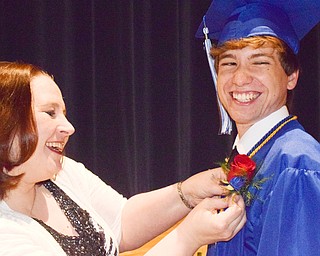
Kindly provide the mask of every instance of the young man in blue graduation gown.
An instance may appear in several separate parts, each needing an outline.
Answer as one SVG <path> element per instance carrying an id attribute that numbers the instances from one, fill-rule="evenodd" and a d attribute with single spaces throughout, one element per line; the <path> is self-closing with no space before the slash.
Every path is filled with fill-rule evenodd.
<path id="1" fill-rule="evenodd" d="M 299 123 L 296 116 L 290 115 L 287 105 L 289 92 L 295 88 L 299 75 L 297 56 L 300 41 L 320 20 L 320 1 L 308 0 L 276 0 L 272 1 L 242 0 L 235 1 L 214 0 L 209 8 L 197 33 L 198 38 L 203 36 L 202 32 L 205 27 L 206 37 L 217 41 L 210 53 L 213 59 L 217 77 L 216 87 L 222 111 L 226 111 L 235 123 L 238 133 L 234 143 L 239 153 L 248 155 L 256 164 L 255 175 L 248 190 L 253 196 L 247 207 L 247 224 L 231 241 L 209 245 L 207 256 L 239 256 L 243 255 L 278 256 L 319 255 L 320 245 L 320 170 L 320 144 L 307 133 Z M 230 132 L 227 124 L 222 133 Z M 247 197 L 249 192 L 244 192 L 242 196 Z M 254 187 L 260 182 L 261 187 Z"/>

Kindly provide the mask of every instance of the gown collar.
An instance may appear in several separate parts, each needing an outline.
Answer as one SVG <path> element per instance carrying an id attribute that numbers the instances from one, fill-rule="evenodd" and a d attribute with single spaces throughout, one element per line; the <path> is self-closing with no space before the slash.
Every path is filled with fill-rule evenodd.
<path id="1" fill-rule="evenodd" d="M 253 147 L 255 145 L 260 141 L 265 134 L 269 131 L 278 123 L 285 118 L 289 116 L 288 108 L 285 105 L 278 110 L 274 112 L 265 118 L 259 121 L 249 128 L 244 135 L 240 139 L 238 134 L 236 137 L 233 147 L 237 146 L 237 149 L 240 154 L 247 154 Z"/>

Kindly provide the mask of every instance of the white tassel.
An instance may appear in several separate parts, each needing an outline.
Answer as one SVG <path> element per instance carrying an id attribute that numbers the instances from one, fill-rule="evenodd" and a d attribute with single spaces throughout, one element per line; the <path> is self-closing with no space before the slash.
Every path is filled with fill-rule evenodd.
<path id="1" fill-rule="evenodd" d="M 203 19 L 204 28 L 202 29 L 205 36 L 204 46 L 205 44 L 206 53 L 209 65 L 213 80 L 216 92 L 217 98 L 217 102 L 219 107 L 220 117 L 220 128 L 219 135 L 223 134 L 227 134 L 230 135 L 232 131 L 232 122 L 227 112 L 221 103 L 219 97 L 218 98 L 217 83 L 217 74 L 214 65 L 214 60 L 211 56 L 210 54 L 210 50 L 212 46 L 211 41 L 208 36 L 209 32 L 209 30 L 206 26 L 205 21 L 205 16 Z"/>

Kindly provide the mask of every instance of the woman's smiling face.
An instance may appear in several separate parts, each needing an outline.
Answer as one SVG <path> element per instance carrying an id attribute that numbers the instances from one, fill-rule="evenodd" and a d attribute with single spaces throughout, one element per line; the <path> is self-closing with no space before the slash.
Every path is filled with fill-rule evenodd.
<path id="1" fill-rule="evenodd" d="M 38 136 L 38 143 L 35 151 L 31 158 L 19 167 L 25 174 L 24 178 L 35 179 L 36 182 L 52 178 L 56 174 L 62 169 L 62 160 L 64 148 L 69 138 L 74 132 L 75 130 L 71 123 L 67 120 L 65 106 L 60 89 L 58 87 L 51 77 L 41 74 L 32 78 L 30 82 L 32 98 L 32 104 Z M 27 170 L 32 169 L 32 172 Z"/>

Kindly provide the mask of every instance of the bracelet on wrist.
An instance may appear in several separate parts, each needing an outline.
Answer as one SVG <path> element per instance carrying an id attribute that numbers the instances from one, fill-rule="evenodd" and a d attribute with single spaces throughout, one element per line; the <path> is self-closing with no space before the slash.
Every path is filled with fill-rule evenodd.
<path id="1" fill-rule="evenodd" d="M 177 183 L 177 190 L 180 197 L 180 198 L 186 207 L 192 210 L 194 207 L 191 205 L 190 204 L 186 198 L 185 197 L 183 193 L 181 188 L 182 184 L 182 181 L 181 181 Z"/>

